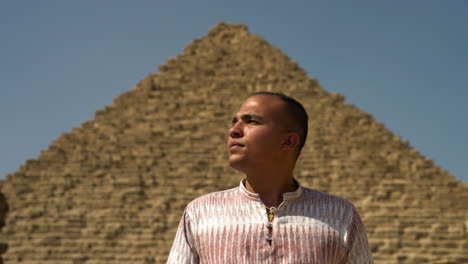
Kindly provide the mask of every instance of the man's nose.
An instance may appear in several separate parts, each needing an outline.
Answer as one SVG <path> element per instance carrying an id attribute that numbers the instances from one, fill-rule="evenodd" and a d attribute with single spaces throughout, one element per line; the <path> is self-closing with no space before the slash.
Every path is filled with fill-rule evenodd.
<path id="1" fill-rule="evenodd" d="M 229 134 L 231 138 L 239 138 L 243 137 L 243 133 L 241 121 L 240 123 L 239 121 L 232 125 L 232 126 L 229 130 Z"/>

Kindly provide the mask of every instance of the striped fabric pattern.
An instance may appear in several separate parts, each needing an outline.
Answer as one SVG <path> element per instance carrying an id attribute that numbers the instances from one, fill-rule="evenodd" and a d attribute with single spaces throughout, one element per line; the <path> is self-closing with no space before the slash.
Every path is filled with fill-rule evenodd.
<path id="1" fill-rule="evenodd" d="M 365 264 L 373 262 L 363 224 L 354 206 L 345 199 L 335 196 L 299 186 L 296 191 L 283 194 L 283 201 L 278 208 L 271 208 L 275 214 L 273 221 L 269 223 L 266 208 L 258 194 L 249 192 L 241 181 L 240 186 L 235 188 L 202 196 L 194 200 L 188 204 L 181 219 L 173 245 L 167 263 L 305 263 L 354 263 Z"/>

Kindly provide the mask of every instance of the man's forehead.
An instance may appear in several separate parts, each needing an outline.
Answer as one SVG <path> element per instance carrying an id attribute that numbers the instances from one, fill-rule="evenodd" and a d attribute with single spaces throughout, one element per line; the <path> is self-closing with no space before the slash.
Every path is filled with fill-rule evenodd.
<path id="1" fill-rule="evenodd" d="M 249 112 L 243 112 L 245 113 L 238 112 L 234 117 L 234 119 L 254 119 L 263 120 L 264 118 L 262 116 L 255 113 Z"/>
<path id="2" fill-rule="evenodd" d="M 237 113 L 236 112 L 236 117 L 241 118 L 241 116 L 252 116 L 261 117 L 265 115 L 265 108 L 266 108 L 262 103 L 255 100 L 249 100 L 250 98 L 243 103 Z"/>
<path id="3" fill-rule="evenodd" d="M 275 116 L 284 113 L 284 102 L 279 98 L 277 96 L 265 94 L 257 94 L 259 95 L 254 95 L 248 98 L 241 106 L 238 112 L 237 111 L 236 117 L 239 117 L 243 115 L 253 115 L 264 118 L 273 115 Z"/>
<path id="4" fill-rule="evenodd" d="M 239 113 L 246 112 L 258 113 L 273 112 L 284 109 L 284 102 L 279 98 L 277 96 L 265 94 L 257 94 L 259 95 L 254 95 L 246 99 L 239 109 Z"/>

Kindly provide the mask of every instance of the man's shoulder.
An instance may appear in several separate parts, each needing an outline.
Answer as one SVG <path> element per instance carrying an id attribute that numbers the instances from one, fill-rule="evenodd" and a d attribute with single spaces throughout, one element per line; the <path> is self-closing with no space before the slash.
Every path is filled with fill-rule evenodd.
<path id="1" fill-rule="evenodd" d="M 342 197 L 332 194 L 305 187 L 302 187 L 303 196 L 303 200 L 304 199 L 311 202 L 325 203 L 331 205 L 338 205 L 341 207 L 347 207 L 354 210 L 354 206 L 352 202 Z"/>
<path id="2" fill-rule="evenodd" d="M 200 207 L 198 206 L 209 205 L 221 204 L 225 201 L 228 201 L 233 199 L 237 196 L 239 195 L 239 187 L 233 187 L 235 188 L 225 189 L 227 190 L 218 191 L 206 194 L 192 200 L 187 206 L 187 208 Z"/>

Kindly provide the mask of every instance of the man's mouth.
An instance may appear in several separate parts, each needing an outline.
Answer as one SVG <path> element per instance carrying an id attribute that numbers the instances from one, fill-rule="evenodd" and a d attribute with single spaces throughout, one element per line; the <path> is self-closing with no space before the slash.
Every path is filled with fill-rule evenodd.
<path id="1" fill-rule="evenodd" d="M 229 145 L 229 149 L 231 149 L 237 147 L 244 147 L 244 145 L 240 143 L 236 142 L 231 143 Z"/>

